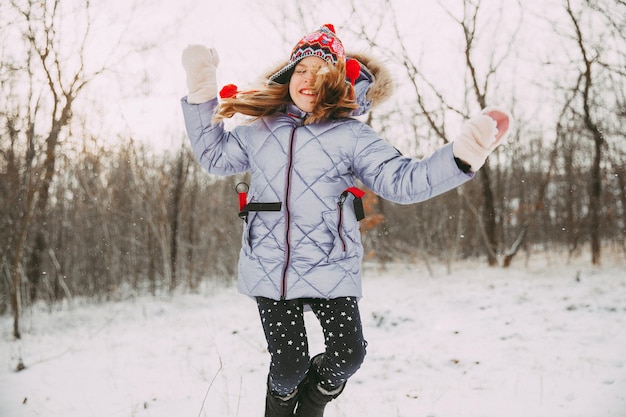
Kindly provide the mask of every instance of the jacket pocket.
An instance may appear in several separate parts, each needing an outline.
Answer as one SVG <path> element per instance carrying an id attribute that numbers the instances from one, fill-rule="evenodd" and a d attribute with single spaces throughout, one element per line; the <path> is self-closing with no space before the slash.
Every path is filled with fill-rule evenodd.
<path id="1" fill-rule="evenodd" d="M 357 256 L 360 249 L 360 236 L 358 228 L 358 224 L 355 220 L 346 222 L 343 218 L 346 214 L 339 208 L 336 210 L 323 212 L 322 215 L 326 226 L 333 239 L 332 247 L 328 254 L 328 262 L 334 261 Z"/>
<path id="2" fill-rule="evenodd" d="M 252 247 L 252 225 L 256 216 L 256 212 L 250 212 L 247 217 L 245 221 L 243 221 L 243 227 L 241 243 L 242 245 L 242 250 L 245 255 L 250 258 L 256 258 L 253 254 Z"/>

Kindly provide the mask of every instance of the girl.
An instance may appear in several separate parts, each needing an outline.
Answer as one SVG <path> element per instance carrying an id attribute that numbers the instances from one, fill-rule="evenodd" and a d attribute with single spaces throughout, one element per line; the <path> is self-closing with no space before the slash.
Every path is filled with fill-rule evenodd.
<path id="1" fill-rule="evenodd" d="M 376 62 L 364 56 L 347 57 L 332 25 L 325 25 L 301 39 L 293 49 L 289 61 L 269 76 L 259 90 L 239 92 L 232 85 L 222 89 L 221 100 L 217 99 L 216 69 L 219 61 L 216 51 L 200 45 L 187 46 L 182 55 L 189 93 L 181 100 L 185 123 L 194 153 L 202 166 L 211 174 L 226 175 L 249 172 L 251 176 L 247 204 L 240 215 L 245 219 L 238 269 L 238 290 L 256 300 L 271 357 L 267 384 L 265 417 L 322 417 L 325 405 L 342 393 L 347 380 L 358 370 L 364 359 L 366 348 L 357 301 L 361 296 L 361 263 L 363 254 L 358 223 L 362 215 L 360 200 L 363 194 L 356 186 L 357 179 L 373 192 L 388 200 L 405 204 L 423 201 L 459 186 L 472 178 L 509 129 L 510 117 L 505 111 L 493 109 L 467 121 L 458 138 L 421 160 L 405 157 L 368 126 L 352 117 L 363 114 L 390 94 L 392 83 L 388 73 Z M 322 326 L 325 339 L 325 351 L 310 360 L 303 315 L 305 306 L 313 311 Z M 250 117 L 250 121 L 226 132 L 222 121 L 238 113 Z"/>

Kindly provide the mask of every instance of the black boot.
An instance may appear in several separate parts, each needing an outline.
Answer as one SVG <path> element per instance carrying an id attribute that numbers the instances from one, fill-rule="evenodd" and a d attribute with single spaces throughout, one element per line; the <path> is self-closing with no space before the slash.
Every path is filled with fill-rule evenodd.
<path id="1" fill-rule="evenodd" d="M 342 393 L 345 386 L 345 382 L 339 387 L 331 391 L 326 390 L 319 385 L 319 377 L 317 371 L 317 365 L 321 359 L 321 354 L 311 359 L 311 365 L 306 379 L 300 388 L 300 393 L 298 396 L 298 405 L 295 413 L 295 417 L 323 417 L 325 407 L 327 403 L 336 398 Z"/>
<path id="2" fill-rule="evenodd" d="M 278 396 L 272 393 L 268 386 L 266 397 L 265 417 L 293 417 L 294 409 L 298 400 L 298 389 L 295 390 L 290 394 L 284 397 Z"/>

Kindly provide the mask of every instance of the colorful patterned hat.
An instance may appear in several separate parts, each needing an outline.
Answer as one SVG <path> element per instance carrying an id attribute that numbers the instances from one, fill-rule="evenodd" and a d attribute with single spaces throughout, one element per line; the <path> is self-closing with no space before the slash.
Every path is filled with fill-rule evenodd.
<path id="1" fill-rule="evenodd" d="M 342 43 L 336 35 L 335 30 L 332 24 L 325 24 L 316 31 L 304 36 L 293 49 L 289 62 L 277 72 L 270 77 L 268 81 L 280 84 L 288 84 L 293 68 L 303 59 L 310 56 L 316 56 L 333 65 L 341 60 L 345 62 L 345 53 Z"/>

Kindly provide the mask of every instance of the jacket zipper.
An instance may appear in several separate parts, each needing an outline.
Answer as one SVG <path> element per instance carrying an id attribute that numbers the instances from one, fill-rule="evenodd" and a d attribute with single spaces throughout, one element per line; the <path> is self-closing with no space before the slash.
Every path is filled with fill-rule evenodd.
<path id="1" fill-rule="evenodd" d="M 284 202 L 286 220 L 285 218 L 285 261 L 281 281 L 281 300 L 286 299 L 287 285 L 287 274 L 289 266 L 291 253 L 290 236 L 290 205 L 289 207 L 292 170 L 293 166 L 293 153 L 295 138 L 296 127 L 294 127 L 291 133 L 290 138 L 286 181 L 285 192 L 285 204 Z"/>
<path id="2" fill-rule="evenodd" d="M 343 236 L 342 232 L 343 214 L 343 206 L 344 200 L 343 198 L 337 203 L 338 207 L 338 221 L 337 232 L 341 242 L 342 247 L 342 251 L 345 252 L 346 250 L 346 243 Z"/>

